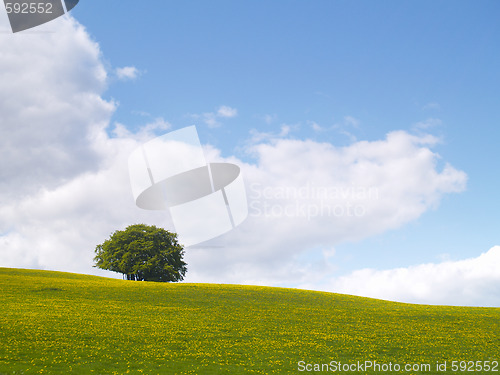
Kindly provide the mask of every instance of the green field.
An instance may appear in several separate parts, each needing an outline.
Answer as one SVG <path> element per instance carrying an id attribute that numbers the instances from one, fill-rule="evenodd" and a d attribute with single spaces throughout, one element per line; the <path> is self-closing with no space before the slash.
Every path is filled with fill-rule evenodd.
<path id="1" fill-rule="evenodd" d="M 223 374 L 276 374 L 331 373 L 326 365 L 332 361 L 350 365 L 358 361 L 386 367 L 349 372 L 357 374 L 396 373 L 382 370 L 401 365 L 401 374 L 444 374 L 436 370 L 436 363 L 446 361 L 448 374 L 460 372 L 451 370 L 451 366 L 473 366 L 463 361 L 481 361 L 473 364 L 475 370 L 488 365 L 491 370 L 473 371 L 477 374 L 500 374 L 500 368 L 494 364 L 500 360 L 500 309 L 412 305 L 337 294 L 278 288 L 230 285 L 136 282 L 57 272 L 0 268 L 0 374 Z M 403 372 L 406 364 L 413 366 L 431 364 L 431 370 Z M 313 364 L 323 365 L 323 372 L 306 370 L 313 368 Z"/>

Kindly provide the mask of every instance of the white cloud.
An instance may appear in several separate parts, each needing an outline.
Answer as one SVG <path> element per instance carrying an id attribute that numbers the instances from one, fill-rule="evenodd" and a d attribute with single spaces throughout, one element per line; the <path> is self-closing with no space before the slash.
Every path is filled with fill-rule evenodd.
<path id="1" fill-rule="evenodd" d="M 275 141 L 278 139 L 284 138 L 290 135 L 292 131 L 297 130 L 299 127 L 298 123 L 294 125 L 282 124 L 279 132 L 261 132 L 251 128 L 250 132 L 251 136 L 248 142 L 250 148 L 246 151 L 252 152 L 253 147 L 257 144 L 262 142 Z"/>
<path id="2" fill-rule="evenodd" d="M 333 130 L 349 138 L 350 142 L 354 143 L 358 138 L 352 133 L 352 129 L 359 130 L 361 123 L 361 121 L 352 116 L 347 116 L 343 117 L 342 121 L 334 123 L 333 125 L 327 126 L 320 126 L 317 122 L 313 121 L 307 121 L 307 124 L 311 127 L 314 132 L 318 133 L 323 132 L 329 130 Z"/>
<path id="3" fill-rule="evenodd" d="M 456 261 L 445 261 L 441 263 L 432 263 L 402 268 L 383 270 L 366 269 L 354 271 L 350 275 L 333 280 L 330 285 L 323 288 L 331 291 L 411 303 L 464 305 L 469 306 L 483 306 L 500 307 L 500 249 L 499 245 L 475 258 Z"/>
<path id="4" fill-rule="evenodd" d="M 359 120 L 351 116 L 345 116 L 344 119 L 344 124 L 351 127 L 355 128 L 359 128 L 360 122 Z"/>
<path id="5" fill-rule="evenodd" d="M 277 120 L 278 116 L 275 114 L 267 114 L 261 117 L 264 122 L 269 125 L 270 124 Z"/>
<path id="6" fill-rule="evenodd" d="M 324 128 L 317 123 L 313 121 L 309 121 L 308 123 L 315 132 L 320 132 L 325 130 Z"/>
<path id="7" fill-rule="evenodd" d="M 130 184 L 127 171 L 127 160 L 129 153 L 140 144 L 132 139 L 104 139 L 98 147 L 107 150 L 107 154 L 102 158 L 100 171 L 84 173 L 61 185 L 54 189 L 42 189 L 37 193 L 23 199 L 19 199 L 0 208 L 0 215 L 9 220 L 0 222 L 7 234 L 0 237 L 0 265 L 5 266 L 50 269 L 88 273 L 96 273 L 91 267 L 94 247 L 103 241 L 116 229 L 123 229 L 132 223 L 144 222 L 172 228 L 168 214 L 142 211 L 136 208 L 130 193 Z"/>
<path id="8" fill-rule="evenodd" d="M 105 90 L 107 74 L 100 59 L 99 46 L 90 39 L 84 29 L 69 17 L 62 17 L 50 23 L 51 33 L 28 33 L 21 36 L 13 35 L 0 38 L 0 126 L 0 193 L 3 201 L 37 191 L 42 187 L 53 187 L 83 172 L 96 169 L 100 157 L 99 152 L 93 146 L 93 142 L 100 130 L 107 126 L 109 119 L 115 108 L 115 104 L 102 99 L 101 94 Z"/>
<path id="9" fill-rule="evenodd" d="M 203 122 L 209 126 L 209 128 L 215 128 L 220 126 L 221 124 L 221 123 L 217 121 L 217 119 L 216 114 L 212 113 L 204 113 L 202 116 Z"/>
<path id="10" fill-rule="evenodd" d="M 106 131 L 116 104 L 101 99 L 108 81 L 98 46 L 72 17 L 63 17 L 51 23 L 52 34 L 28 34 L 20 38 L 1 38 L 0 84 L 0 266 L 32 267 L 90 273 L 94 248 L 114 231 L 133 223 L 155 224 L 174 231 L 168 212 L 141 211 L 134 205 L 128 177 L 127 160 L 129 153 L 158 130 L 168 130 L 171 124 L 160 118 L 145 126 L 137 133 L 131 133 L 124 125 L 116 124 L 113 138 Z M 308 140 L 285 139 L 294 127 L 283 125 L 278 133 L 254 138 L 247 149 L 255 156 L 255 163 L 246 163 L 233 157 L 222 159 L 220 150 L 207 145 L 205 149 L 209 161 L 229 161 L 241 166 L 248 190 L 250 217 L 234 231 L 194 248 L 187 248 L 188 280 L 283 285 L 311 282 L 318 286 L 335 271 L 335 246 L 343 241 L 356 240 L 402 226 L 438 205 L 443 195 L 465 190 L 466 174 L 447 164 L 442 170 L 437 168 L 438 155 L 431 150 L 438 140 L 426 134 L 415 136 L 403 131 L 392 132 L 380 141 L 357 141 L 345 148 Z M 214 112 L 198 116 L 210 126 L 217 126 L 219 119 L 237 116 L 237 110 L 222 105 Z"/>
<path id="11" fill-rule="evenodd" d="M 237 109 L 229 107 L 230 106 L 221 106 L 217 111 L 217 115 L 218 117 L 227 118 L 231 118 L 237 116 Z"/>
<path id="12" fill-rule="evenodd" d="M 219 119 L 224 118 L 232 118 L 236 117 L 238 113 L 237 109 L 227 106 L 223 105 L 218 108 L 215 112 L 206 112 L 202 114 L 191 114 L 190 116 L 195 119 L 201 119 L 204 123 L 208 125 L 209 128 L 215 128 L 221 126 Z"/>
<path id="13" fill-rule="evenodd" d="M 117 68 L 116 70 L 116 74 L 119 80 L 135 80 L 140 75 L 140 71 L 135 67 L 131 66 L 126 66 L 128 67 Z"/>
<path id="14" fill-rule="evenodd" d="M 264 137 L 250 148 L 257 160 L 255 164 L 247 164 L 233 158 L 228 160 L 241 166 L 247 185 L 250 217 L 238 228 L 229 234 L 208 242 L 207 246 L 223 246 L 216 249 L 190 249 L 187 254 L 191 268 L 189 279 L 195 281 L 217 281 L 274 285 L 295 285 L 309 281 L 313 274 L 318 281 L 330 276 L 336 267 L 331 256 L 324 252 L 345 241 L 355 241 L 399 227 L 419 217 L 428 210 L 437 207 L 443 194 L 464 191 L 466 182 L 466 174 L 447 165 L 441 170 L 436 170 L 436 162 L 439 156 L 430 149 L 438 140 L 429 135 L 415 136 L 403 131 L 396 131 L 388 134 L 385 140 L 357 142 L 347 147 L 335 147 L 331 144 L 311 141 Z M 217 150 L 212 150 L 207 158 L 214 161 L 221 160 Z"/>
<path id="15" fill-rule="evenodd" d="M 0 76 L 0 266 L 31 267 L 83 272 L 95 272 L 91 267 L 94 247 L 115 230 L 135 222 L 159 222 L 168 227 L 168 216 L 137 211 L 130 193 L 130 186 L 126 169 L 128 153 L 155 129 L 169 127 L 168 123 L 159 118 L 136 135 L 123 130 L 116 138 L 109 138 L 105 131 L 116 105 L 101 98 L 107 84 L 107 76 L 101 57 L 99 46 L 90 39 L 84 28 L 70 17 L 62 17 L 50 24 L 51 33 L 36 33 L 0 38 Z"/>
<path id="16" fill-rule="evenodd" d="M 161 117 L 159 117 L 148 123 L 142 126 L 137 133 L 133 133 L 129 131 L 125 125 L 120 123 L 116 123 L 113 132 L 117 137 L 122 138 L 132 137 L 140 140 L 144 141 L 154 136 L 158 132 L 164 133 L 164 132 L 172 127 L 170 123 Z"/>
<path id="17" fill-rule="evenodd" d="M 413 125 L 413 128 L 417 130 L 426 130 L 431 128 L 441 126 L 443 122 L 439 119 L 435 118 L 429 118 L 424 121 L 418 122 L 417 123 Z"/>
<path id="18" fill-rule="evenodd" d="M 352 129 L 359 129 L 361 124 L 360 120 L 359 120 L 352 116 L 347 115 L 343 117 L 342 121 L 334 124 L 331 128 L 335 130 L 339 133 L 347 137 L 351 143 L 357 142 L 357 137 L 353 134 Z"/>

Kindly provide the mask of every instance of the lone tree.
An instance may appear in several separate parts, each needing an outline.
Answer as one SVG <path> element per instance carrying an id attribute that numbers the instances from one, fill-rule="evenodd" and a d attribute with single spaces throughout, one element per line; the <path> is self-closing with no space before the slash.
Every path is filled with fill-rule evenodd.
<path id="1" fill-rule="evenodd" d="M 95 267 L 121 273 L 129 280 L 166 282 L 183 280 L 188 267 L 182 259 L 184 252 L 183 247 L 177 243 L 177 234 L 156 227 L 143 224 L 129 225 L 124 231 L 117 230 L 103 243 L 97 246 L 95 250 Z"/>

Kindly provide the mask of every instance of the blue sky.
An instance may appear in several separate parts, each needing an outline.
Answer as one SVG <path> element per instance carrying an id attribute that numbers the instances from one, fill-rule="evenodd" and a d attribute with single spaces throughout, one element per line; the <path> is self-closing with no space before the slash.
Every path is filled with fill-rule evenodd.
<path id="1" fill-rule="evenodd" d="M 44 26 L 48 31 L 74 33 L 79 49 L 72 50 L 62 42 L 57 59 L 67 56 L 70 63 L 81 60 L 81 69 L 105 69 L 107 77 L 95 85 L 95 93 L 113 108 L 102 109 L 108 141 L 129 146 L 147 124 L 162 122 L 165 126 L 151 132 L 148 138 L 195 123 L 202 142 L 212 149 L 214 158 L 234 158 L 246 166 L 250 180 L 265 182 L 266 160 L 282 160 L 288 155 L 278 154 L 298 140 L 298 150 L 312 140 L 308 155 L 325 142 L 336 151 L 381 147 L 388 133 L 402 131 L 409 137 L 434 136 L 439 142 L 415 143 L 435 153 L 428 165 L 440 175 L 447 164 L 453 166 L 453 184 L 417 179 L 415 190 L 431 201 L 419 213 L 387 226 L 350 235 L 335 232 L 336 228 L 344 228 L 342 222 L 332 222 L 332 241 L 328 241 L 328 228 L 318 238 L 289 256 L 301 264 L 327 262 L 302 272 L 301 282 L 277 278 L 234 277 L 240 267 L 265 271 L 256 265 L 262 254 L 249 252 L 239 261 L 226 254 L 228 263 L 219 279 L 209 273 L 210 264 L 201 262 L 214 254 L 192 252 L 193 281 L 257 283 L 349 292 L 415 302 L 461 304 L 461 294 L 448 298 L 445 287 L 439 300 L 427 295 L 404 296 L 383 290 L 349 289 L 344 285 L 359 276 L 356 271 L 411 270 L 427 264 L 451 264 L 452 268 L 461 261 L 478 257 L 500 243 L 498 227 L 500 204 L 497 198 L 500 124 L 500 52 L 500 4 L 496 1 L 469 2 L 465 1 L 263 1 L 241 2 L 230 1 L 148 2 L 82 0 L 69 16 Z M 98 174 L 107 159 L 80 155 L 77 159 L 86 161 L 80 172 L 59 175 L 45 184 L 32 183 L 50 193 L 90 172 Z M 56 264 L 30 253 L 36 267 L 93 273 L 89 267 L 74 263 Z M 250 224 L 228 237 L 227 247 L 262 235 Z M 285 237 L 297 228 L 283 224 L 265 248 L 290 246 Z M 500 290 L 492 294 L 464 303 L 500 306 Z M 27 43 L 30 36 L 1 34 L 4 47 L 14 50 L 20 39 Z M 337 173 L 353 170 L 355 164 L 321 169 L 334 180 Z M 382 172 L 395 181 L 412 179 L 411 162 L 403 174 Z M 137 213 L 130 207 L 130 219 L 157 222 L 148 212 Z M 5 258 L 8 266 L 30 266 L 26 258 Z M 322 280 L 307 282 L 307 272 L 323 272 Z M 130 140 L 113 132 L 117 123 L 129 132 Z M 136 72 L 127 78 L 117 74 L 125 66 Z M 222 107 L 235 111 L 229 116 L 216 116 Z M 413 158 L 411 153 L 393 153 L 394 158 Z M 384 220 L 375 216 L 367 229 Z M 296 239 L 297 244 L 307 244 L 307 235 Z M 57 138 L 65 150 L 72 142 Z M 356 232 L 356 225 L 346 226 L 345 233 Z M 390 156 L 382 156 L 376 161 L 383 166 Z M 405 189 L 397 204 L 405 207 Z M 275 147 L 269 152 L 260 147 L 266 143 Z M 85 28 L 84 37 L 76 32 L 80 24 Z M 318 233 L 312 222 L 308 236 Z M 277 184 L 287 183 L 285 171 L 281 179 Z M 327 228 L 328 222 L 320 222 L 316 227 Z M 76 72 L 67 74 L 78 83 Z M 367 277 L 366 284 L 380 279 Z M 18 233 L 15 224 L 8 233 Z M 123 222 L 108 219 L 114 226 Z M 314 157 L 321 162 L 321 151 Z M 324 282 L 331 275 L 336 281 Z"/>
<path id="2" fill-rule="evenodd" d="M 162 117 L 179 127 L 193 123 L 190 113 L 211 112 L 222 103 L 238 109 L 238 118 L 217 129 L 210 129 L 211 140 L 228 155 L 238 151 L 233 148 L 247 138 L 250 130 L 277 131 L 282 124 L 301 125 L 293 137 L 326 140 L 336 145 L 346 145 L 350 139 L 334 130 L 317 136 L 307 124 L 310 120 L 327 127 L 342 122 L 343 117 L 352 116 L 360 122 L 359 129 L 348 129 L 360 140 L 375 140 L 396 129 L 410 129 L 415 124 L 432 118 L 440 120 L 441 124 L 429 130 L 444 140 L 435 150 L 446 160 L 469 175 L 467 191 L 444 199 L 438 210 L 430 212 L 401 230 L 345 247 L 349 253 L 375 247 L 389 254 L 381 261 L 393 265 L 425 261 L 441 253 L 449 253 L 452 258 L 474 255 L 478 247 L 487 248 L 500 242 L 498 231 L 500 204 L 496 197 L 498 182 L 498 139 L 500 135 L 500 56 L 497 46 L 500 39 L 499 4 L 494 1 L 471 2 L 431 1 L 406 2 L 328 1 L 273 1 L 234 2 L 230 1 L 154 2 L 149 6 L 131 2 L 118 6 L 112 2 L 99 3 L 100 14 L 96 15 L 97 4 L 89 0 L 74 10 L 74 15 L 99 43 L 106 59 L 113 65 L 133 65 L 143 73 L 137 81 L 112 84 L 106 94 L 121 103 L 113 119 L 133 127 L 143 123 L 145 118 L 133 112 L 146 112 L 155 117 Z M 406 247 L 405 255 L 392 258 L 388 249 Z M 276 116 L 271 125 L 262 119 L 267 115 Z"/>

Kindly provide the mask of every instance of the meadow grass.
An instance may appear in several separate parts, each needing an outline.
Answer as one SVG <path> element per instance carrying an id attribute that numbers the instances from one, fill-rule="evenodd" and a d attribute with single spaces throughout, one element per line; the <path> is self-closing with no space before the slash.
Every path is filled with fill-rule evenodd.
<path id="1" fill-rule="evenodd" d="M 321 372 L 299 371 L 298 362 L 324 364 L 334 361 L 345 363 L 375 361 L 380 364 L 431 364 L 431 371 L 412 371 L 405 374 L 444 374 L 436 370 L 436 362 L 447 362 L 447 373 L 451 373 L 451 361 L 500 361 L 500 309 L 417 305 L 397 303 L 338 294 L 269 287 L 204 284 L 136 282 L 57 272 L 0 268 L 0 374 L 292 374 Z M 352 373 L 372 374 L 389 372 L 366 370 Z M 496 371 L 474 372 L 492 374 L 500 372 L 498 366 Z"/>

